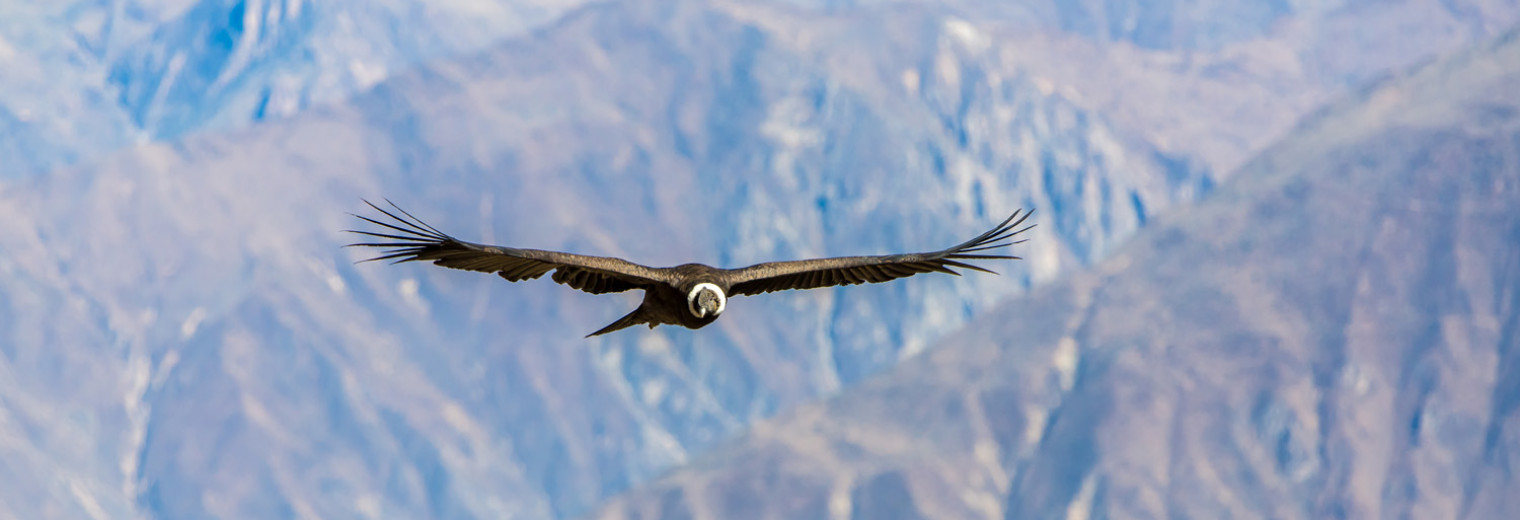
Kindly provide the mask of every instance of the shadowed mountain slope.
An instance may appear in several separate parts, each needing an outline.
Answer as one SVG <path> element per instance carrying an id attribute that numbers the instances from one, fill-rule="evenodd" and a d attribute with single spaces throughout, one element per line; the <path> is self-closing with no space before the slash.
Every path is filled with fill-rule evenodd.
<path id="1" fill-rule="evenodd" d="M 170 140 L 194 131 L 236 129 L 254 122 L 290 116 L 315 106 L 341 101 L 423 61 L 480 50 L 499 40 L 536 29 L 583 3 L 577 0 L 134 0 L 8 1 L 0 10 L 0 115 L 0 180 L 37 175 L 148 141 Z"/>
<path id="2" fill-rule="evenodd" d="M 379 78 L 360 55 L 409 56 L 416 41 L 440 43 L 404 2 L 375 3 L 175 1 L 176 11 L 151 13 L 131 32 L 164 36 L 109 53 L 120 91 L 82 93 L 92 103 L 56 105 L 103 110 L 174 133 L 234 121 L 266 99 L 294 115 L 226 133 L 199 133 L 0 186 L 0 516 L 131 518 L 551 518 L 584 514 L 608 496 L 664 472 L 775 412 L 838 391 L 917 353 L 1001 299 L 1108 255 L 1150 217 L 1206 193 L 1218 172 L 1198 165 L 1196 150 L 1167 151 L 1143 124 L 1127 130 L 1070 88 L 1087 76 L 1054 80 L 1024 69 L 1001 32 L 983 30 L 983 20 L 935 3 L 897 3 L 823 11 L 745 2 L 639 0 L 590 5 L 558 18 L 552 1 L 527 25 L 558 20 L 478 54 L 399 73 L 344 103 L 306 110 L 304 82 L 334 77 L 334 98 Z M 1026 261 L 996 266 L 1005 276 L 924 276 L 890 284 L 734 299 L 721 322 L 700 331 L 637 329 L 587 342 L 580 337 L 634 308 L 634 296 L 586 296 L 542 280 L 520 284 L 423 265 L 353 265 L 363 252 L 340 249 L 361 199 L 383 195 L 460 238 L 627 258 L 660 266 L 689 261 L 733 266 L 777 259 L 937 248 L 960 242 L 1020 205 L 1039 209 Z M 82 118 L 56 117 L 57 134 L 19 114 L 0 117 L 0 134 L 27 138 L 0 146 L 0 157 L 74 140 L 68 129 L 101 129 Z M 1123 106 L 1176 104 L 1201 129 L 1269 127 L 1202 96 L 1122 97 Z M 1309 104 L 1284 104 L 1271 74 L 1225 76 L 1211 91 L 1240 90 L 1232 99 L 1291 121 Z M 1183 70 L 1161 86 L 1191 85 L 1214 68 L 1180 67 L 1164 45 L 1133 71 Z M 73 92 L 47 82 L 54 70 L 9 66 L 0 81 L 21 81 L 43 94 Z M 0 49 L 0 60 L 66 65 L 74 62 Z M 10 42 L 27 18 L 0 16 Z M 884 476 L 884 494 L 914 482 Z M 1466 4 L 1413 2 L 1417 12 Z M 487 33 L 461 29 L 455 44 Z"/>
<path id="3" fill-rule="evenodd" d="M 1094 270 L 997 307 L 919 358 L 828 401 L 758 425 L 743 439 L 616 500 L 594 519 L 752 518 L 1504 518 L 1519 505 L 1520 405 L 1520 97 L 1520 39 L 1513 33 L 1491 45 L 1387 81 L 1323 112 L 1249 165 L 1205 203 L 1168 214 Z"/>
<path id="4" fill-rule="evenodd" d="M 504 38 L 536 31 L 586 2 L 579 0 L 68 0 L 52 2 L 9 2 L 0 13 L 0 176 L 0 180 L 36 175 L 148 141 L 169 140 L 197 131 L 223 130 L 292 115 L 349 97 L 422 62 L 480 50 Z M 958 19 L 956 35 L 1007 67 L 1021 68 L 1090 110 L 1106 113 L 1131 132 L 1146 135 L 1171 155 L 1202 157 L 1212 169 L 1228 172 L 1316 105 L 1367 79 L 1479 42 L 1514 24 L 1520 9 L 1514 2 L 1489 0 L 1414 0 L 1395 2 L 1192 1 L 1188 2 L 1004 0 L 779 0 L 771 2 L 714 2 L 734 11 L 791 11 L 800 22 L 768 13 L 753 21 L 818 42 L 838 41 L 838 34 L 816 32 L 822 19 L 921 10 L 931 24 L 944 15 Z M 1232 119 L 1178 117 L 1173 109 L 1180 100 L 1194 111 L 1218 112 Z M 870 46 L 856 54 L 875 62 L 883 46 Z M 899 68 L 882 85 L 898 85 L 907 71 Z"/>
<path id="5" fill-rule="evenodd" d="M 348 102 L 242 130 L 147 145 L 99 163 L 0 185 L 0 477 L 0 501 L 14 517 L 276 518 L 387 515 L 446 518 L 555 517 L 584 513 L 604 498 L 681 462 L 759 419 L 890 367 L 998 299 L 1103 254 L 1155 211 L 1204 192 L 1204 173 L 1019 78 L 973 85 L 927 81 L 913 93 L 896 87 L 880 98 L 848 85 L 816 56 L 796 50 L 731 5 L 652 1 L 600 4 L 573 13 L 539 33 L 468 58 L 431 65 L 389 80 Z M 730 266 L 793 258 L 935 249 L 961 242 L 1019 207 L 1037 207 L 1045 221 L 1031 233 L 1044 247 L 1019 249 L 1030 261 L 994 265 L 1006 276 L 918 277 L 893 284 L 733 299 L 722 321 L 701 331 L 636 329 L 587 341 L 581 337 L 637 306 L 634 295 L 582 295 L 542 279 L 513 285 L 493 276 L 418 265 L 351 264 L 367 253 L 339 247 L 355 238 L 339 231 L 363 224 L 344 213 L 384 196 L 462 239 L 627 258 L 659 266 L 691 261 Z M 890 57 L 924 65 L 949 40 L 943 19 L 914 12 L 888 16 L 917 31 Z M 997 117 L 973 128 L 941 124 L 939 110 L 921 101 L 953 95 Z M 827 18 L 853 39 L 892 40 L 868 20 Z"/>

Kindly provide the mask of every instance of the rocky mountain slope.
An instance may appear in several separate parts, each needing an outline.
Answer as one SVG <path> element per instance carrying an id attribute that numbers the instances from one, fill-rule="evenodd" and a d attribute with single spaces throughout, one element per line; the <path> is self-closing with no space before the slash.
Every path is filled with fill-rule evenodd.
<path id="1" fill-rule="evenodd" d="M 294 114 L 346 98 L 423 61 L 476 52 L 503 39 L 539 31 L 584 3 L 579 0 L 387 0 L 378 2 L 275 0 L 71 0 L 60 2 L 12 2 L 0 12 L 0 156 L 0 179 L 37 175 L 144 142 L 173 139 L 197 131 L 224 130 Z M 809 37 L 803 44 L 842 43 L 817 17 L 855 18 L 919 11 L 918 24 L 933 25 L 947 15 L 960 21 L 955 32 L 1003 72 L 1018 70 L 1158 144 L 1171 155 L 1195 156 L 1224 174 L 1279 135 L 1299 117 L 1351 85 L 1453 51 L 1496 34 L 1519 19 L 1520 7 L 1508 0 L 1416 0 L 1394 3 L 1343 2 L 1203 2 L 885 1 L 779 0 L 730 4 L 731 10 L 766 13 L 753 21 L 776 33 Z M 900 25 L 892 39 L 905 44 L 924 32 Z M 880 85 L 898 85 L 910 69 L 896 68 Z M 888 58 L 873 47 L 861 47 L 854 58 Z M 1180 102 L 1192 110 L 1218 113 L 1190 118 L 1173 108 Z"/>
<path id="2" fill-rule="evenodd" d="M 612 503 L 593 518 L 614 519 L 696 518 L 1506 518 L 1520 494 L 1513 472 L 1520 438 L 1520 152 L 1520 32 L 1491 45 L 1380 84 L 1321 113 L 1255 160 L 1203 204 L 1170 213 L 1093 270 L 996 307 L 919 358 L 819 405 L 807 406 L 756 426 L 742 439 Z"/>
<path id="3" fill-rule="evenodd" d="M 132 70 L 101 92 L 38 87 L 28 92 L 94 100 L 63 107 L 133 106 L 111 118 L 187 133 L 73 167 L 0 183 L 0 483 L 0 515 L 22 518 L 565 517 L 587 512 L 604 498 L 679 465 L 765 416 L 843 389 L 920 352 L 999 300 L 1098 260 L 1171 205 L 1201 198 L 1248 142 L 1214 160 L 1188 136 L 1256 124 L 1211 98 L 1169 94 L 1219 76 L 1208 90 L 1289 120 L 1313 105 L 1283 94 L 1276 74 L 1216 76 L 1210 68 L 1172 67 L 1174 56 L 1233 52 L 1228 45 L 1142 46 L 1053 25 L 1049 58 L 1010 42 L 1023 20 L 1059 20 L 1040 7 L 1031 19 L 978 4 L 892 3 L 862 6 L 636 1 L 592 5 L 477 54 L 396 73 L 342 104 L 284 104 L 295 111 L 250 127 L 239 119 L 267 92 L 302 92 L 329 72 L 354 81 L 347 45 L 322 35 L 385 35 L 387 30 L 341 29 L 347 4 L 208 2 L 121 11 L 135 18 L 125 42 L 85 76 L 106 82 L 107 70 Z M 586 342 L 579 337 L 628 311 L 635 297 L 574 294 L 546 281 L 509 285 L 489 276 L 417 266 L 352 265 L 364 253 L 340 249 L 362 198 L 386 196 L 460 237 L 671 264 L 691 260 L 731 266 L 783 258 L 943 247 L 976 233 L 1018 206 L 1036 207 L 1041 223 L 1022 263 L 998 266 L 1004 277 L 920 277 L 897 284 L 736 299 L 720 323 L 701 331 L 639 330 Z M 1106 70 L 1042 73 L 1069 48 L 1130 49 L 1133 78 L 1176 69 L 1156 82 L 1128 81 L 1136 92 L 1168 92 L 1168 96 L 1091 96 L 1075 90 Z M 34 126 L 115 131 L 80 117 L 9 120 L 7 158 L 65 143 L 84 157 L 91 143 Z M 1123 106 L 1189 116 L 1191 133 L 1173 134 L 1123 119 Z M 0 81 L 72 77 L 46 68 L 7 68 Z M 1488 28 L 1479 25 L 1423 52 L 1436 53 Z M 70 64 L 24 51 L 0 59 Z M 34 47 L 8 26 L 3 36 L 23 51 Z M 1413 4 L 1441 14 L 1463 4 Z M 1502 20 L 1503 5 L 1479 12 Z M 189 24 L 188 13 L 215 13 Z"/>
<path id="4" fill-rule="evenodd" d="M 937 110 L 904 101 L 961 92 L 961 84 L 930 81 L 882 100 L 835 79 L 845 75 L 792 48 L 733 8 L 693 2 L 603 4 L 571 15 L 544 33 L 471 58 L 436 64 L 386 82 L 352 101 L 236 132 L 145 146 L 98 164 L 8 184 L 0 194 L 0 292 L 1 394 L 8 401 L 0 451 L 14 475 L 56 475 L 0 490 L 16 516 L 188 517 L 401 516 L 544 518 L 574 514 L 781 409 L 829 393 L 912 354 L 1004 295 L 1098 256 L 1155 210 L 1205 191 L 1206 177 L 1060 98 L 1017 78 L 971 91 L 965 102 L 998 116 L 972 131 L 941 124 Z M 488 276 L 420 266 L 353 265 L 365 252 L 341 249 L 363 198 L 390 197 L 437 226 L 478 240 L 619 256 L 662 266 L 691 260 L 731 266 L 785 258 L 945 247 L 979 232 L 1019 206 L 1038 207 L 1046 217 L 1026 265 L 998 265 L 1007 277 L 925 278 L 909 283 L 735 300 L 721 322 L 700 332 L 640 329 L 587 342 L 580 337 L 628 311 L 635 297 L 576 294 L 545 281 L 510 285 Z M 898 55 L 931 55 L 952 42 L 936 22 Z M 855 20 L 862 39 L 875 29 Z"/>
<path id="5" fill-rule="evenodd" d="M 487 1 L 437 0 L 325 1 L 283 0 L 68 0 L 8 2 L 0 11 L 0 123 L 0 180 L 36 175 L 148 141 L 170 140 L 191 132 L 237 128 L 259 121 L 289 116 L 314 106 L 340 101 L 422 61 L 477 51 L 502 39 L 526 33 L 558 18 L 562 13 L 581 4 L 575 0 L 519 0 Z"/>

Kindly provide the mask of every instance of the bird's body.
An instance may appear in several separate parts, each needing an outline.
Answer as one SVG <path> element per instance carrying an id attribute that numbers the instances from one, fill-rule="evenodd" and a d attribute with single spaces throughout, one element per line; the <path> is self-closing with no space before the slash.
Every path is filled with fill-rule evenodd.
<path id="1" fill-rule="evenodd" d="M 925 272 L 940 272 L 959 275 L 953 268 L 992 272 L 961 260 L 1019 259 L 1015 256 L 986 254 L 981 251 L 1023 242 L 1007 240 L 1029 228 L 1017 229 L 1030 215 L 1018 211 L 993 229 L 957 246 L 935 252 L 871 256 L 841 257 L 765 263 L 737 269 L 725 269 L 692 263 L 666 268 L 649 267 L 619 259 L 540 250 L 484 245 L 460 241 L 426 224 L 392 204 L 405 218 L 365 202 L 395 221 L 390 223 L 361 216 L 356 217 L 394 232 L 350 231 L 355 233 L 394 241 L 361 243 L 349 245 L 385 248 L 383 255 L 368 260 L 429 261 L 444 267 L 494 273 L 511 282 L 532 279 L 553 271 L 552 281 L 595 294 L 641 289 L 646 295 L 637 309 L 590 335 L 599 335 L 637 325 L 678 325 L 696 330 L 713 322 L 724 311 L 728 297 L 783 290 L 882 282 Z"/>
<path id="2" fill-rule="evenodd" d="M 726 299 L 727 288 L 717 284 L 719 269 L 701 264 L 684 264 L 670 269 L 683 281 L 679 286 L 668 284 L 653 284 L 646 287 L 643 300 L 637 308 L 622 318 L 591 334 L 596 336 L 639 324 L 647 324 L 651 328 L 661 324 L 681 326 L 698 330 L 716 320 L 722 309 L 709 311 L 700 316 L 690 311 L 694 303 L 690 297 L 699 284 L 711 284 L 718 293 L 717 298 Z"/>

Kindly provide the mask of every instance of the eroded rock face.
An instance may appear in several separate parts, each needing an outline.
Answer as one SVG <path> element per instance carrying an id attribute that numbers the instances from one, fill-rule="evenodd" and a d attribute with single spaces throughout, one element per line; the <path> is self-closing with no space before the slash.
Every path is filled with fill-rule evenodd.
<path id="1" fill-rule="evenodd" d="M 1423 68 L 1328 109 L 1257 159 L 1206 202 L 1167 216 L 1094 270 L 1004 304 L 918 359 L 825 403 L 788 413 L 690 467 L 614 501 L 597 518 L 776 518 L 775 505 L 744 509 L 734 493 L 779 497 L 776 482 L 813 482 L 830 493 L 833 519 L 885 507 L 907 518 L 1272 518 L 1381 517 L 1502 518 L 1515 507 L 1520 487 L 1508 472 L 1517 462 L 1520 390 L 1520 116 L 1520 40 L 1513 35 L 1469 54 Z"/>
<path id="2" fill-rule="evenodd" d="M 0 93 L 0 178 L 17 166 L 33 176 L 0 184 L 0 501 L 18 518 L 83 517 L 564 517 L 588 511 L 607 496 L 662 473 L 773 413 L 853 385 L 920 352 L 999 300 L 1103 258 L 1172 204 L 1198 199 L 1235 164 L 1336 90 L 1302 59 L 1339 43 L 1283 47 L 1285 32 L 1239 47 L 1131 46 L 1127 39 L 1068 33 L 1043 10 L 979 16 L 990 4 L 902 4 L 814 10 L 772 4 L 646 1 L 599 3 L 558 19 L 548 1 L 540 17 L 512 15 L 517 3 L 470 19 L 476 29 L 504 15 L 538 30 L 473 55 L 396 72 L 424 39 L 440 53 L 483 35 L 453 23 L 446 38 L 415 18 L 458 16 L 467 3 L 425 2 L 433 11 L 412 13 L 408 3 L 172 1 L 173 9 L 141 11 L 144 1 L 52 8 L 89 17 L 120 5 L 131 23 L 70 21 L 85 37 L 9 31 L 32 20 L 7 10 L 1 52 Z M 671 264 L 689 261 L 734 265 L 785 258 L 942 247 L 1021 205 L 1039 209 L 1034 241 L 1000 277 L 922 277 L 896 284 L 734 301 L 745 308 L 699 334 L 642 331 L 587 345 L 579 336 L 628 311 L 633 302 L 421 266 L 352 266 L 361 253 L 339 249 L 360 197 L 389 197 L 463 237 Z M 1029 387 L 989 387 L 972 402 L 949 390 L 921 421 L 949 427 L 974 418 L 983 406 L 1026 409 L 1022 395 L 1049 387 L 1044 413 L 986 415 L 987 431 L 1037 442 L 1050 427 L 1079 447 L 1104 416 L 1049 413 L 1064 392 L 1082 394 L 1087 344 L 1055 342 L 1056 372 Z M 848 482 L 801 489 L 787 511 L 881 514 L 851 503 L 911 491 L 902 514 L 941 515 L 916 472 L 877 467 Z M 1278 400 L 1261 398 L 1256 429 L 1289 437 L 1285 468 L 1313 468 L 1300 437 L 1307 423 Z M 1423 59 L 1491 29 L 1480 25 L 1453 30 L 1440 46 L 1420 37 L 1387 65 Z M 995 492 L 965 495 L 978 511 L 999 511 L 1017 471 L 979 475 Z M 878 445 L 903 446 L 904 438 L 867 436 L 828 442 L 839 453 L 865 461 Z M 1011 465 L 1032 454 L 979 441 L 975 460 Z M 1091 452 L 1041 465 L 1085 476 L 1103 459 Z M 1101 486 L 1060 481 L 1045 496 L 1103 496 Z M 1411 2 L 1430 25 L 1445 28 L 1449 6 Z M 397 56 L 376 85 L 374 63 L 354 56 Z M 30 55 L 25 44 L 46 41 L 69 47 Z M 1199 292 L 1200 313 L 1228 297 Z M 36 105 L 78 116 L 37 117 Z M 1061 501 L 1026 497 L 1030 509 Z M 1240 27 L 1296 27 L 1258 20 Z M 244 127 L 260 109 L 276 115 Z M 976 440 L 947 429 L 944 440 Z"/>

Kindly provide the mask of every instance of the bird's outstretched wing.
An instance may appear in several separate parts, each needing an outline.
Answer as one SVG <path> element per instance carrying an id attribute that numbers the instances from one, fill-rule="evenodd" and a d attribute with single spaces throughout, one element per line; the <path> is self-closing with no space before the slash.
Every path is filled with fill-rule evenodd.
<path id="1" fill-rule="evenodd" d="M 457 269 L 495 273 L 510 282 L 536 278 L 554 270 L 553 281 L 594 294 L 625 291 L 659 283 L 669 283 L 671 276 L 665 270 L 648 267 L 616 258 L 590 256 L 542 250 L 513 248 L 470 243 L 456 239 L 434 228 L 387 200 L 400 215 L 381 208 L 366 200 L 366 204 L 393 220 L 387 222 L 359 215 L 352 216 L 387 229 L 377 231 L 345 230 L 349 232 L 388 241 L 355 243 L 348 246 L 384 248 L 381 255 L 363 261 L 395 259 L 395 263 L 414 261 L 428 261 L 440 266 Z"/>
<path id="2" fill-rule="evenodd" d="M 1033 227 L 1033 224 L 1020 228 L 1032 212 L 1015 212 L 998 226 L 964 243 L 939 251 L 922 253 L 828 258 L 764 263 L 724 272 L 732 295 L 748 295 L 790 289 L 808 289 L 832 286 L 882 282 L 928 272 L 940 272 L 959 275 L 953 268 L 962 268 L 997 274 L 985 268 L 963 262 L 965 260 L 1021 259 L 1017 256 L 986 254 L 987 250 L 1020 243 L 1025 240 L 1009 241 L 1013 237 Z"/>

